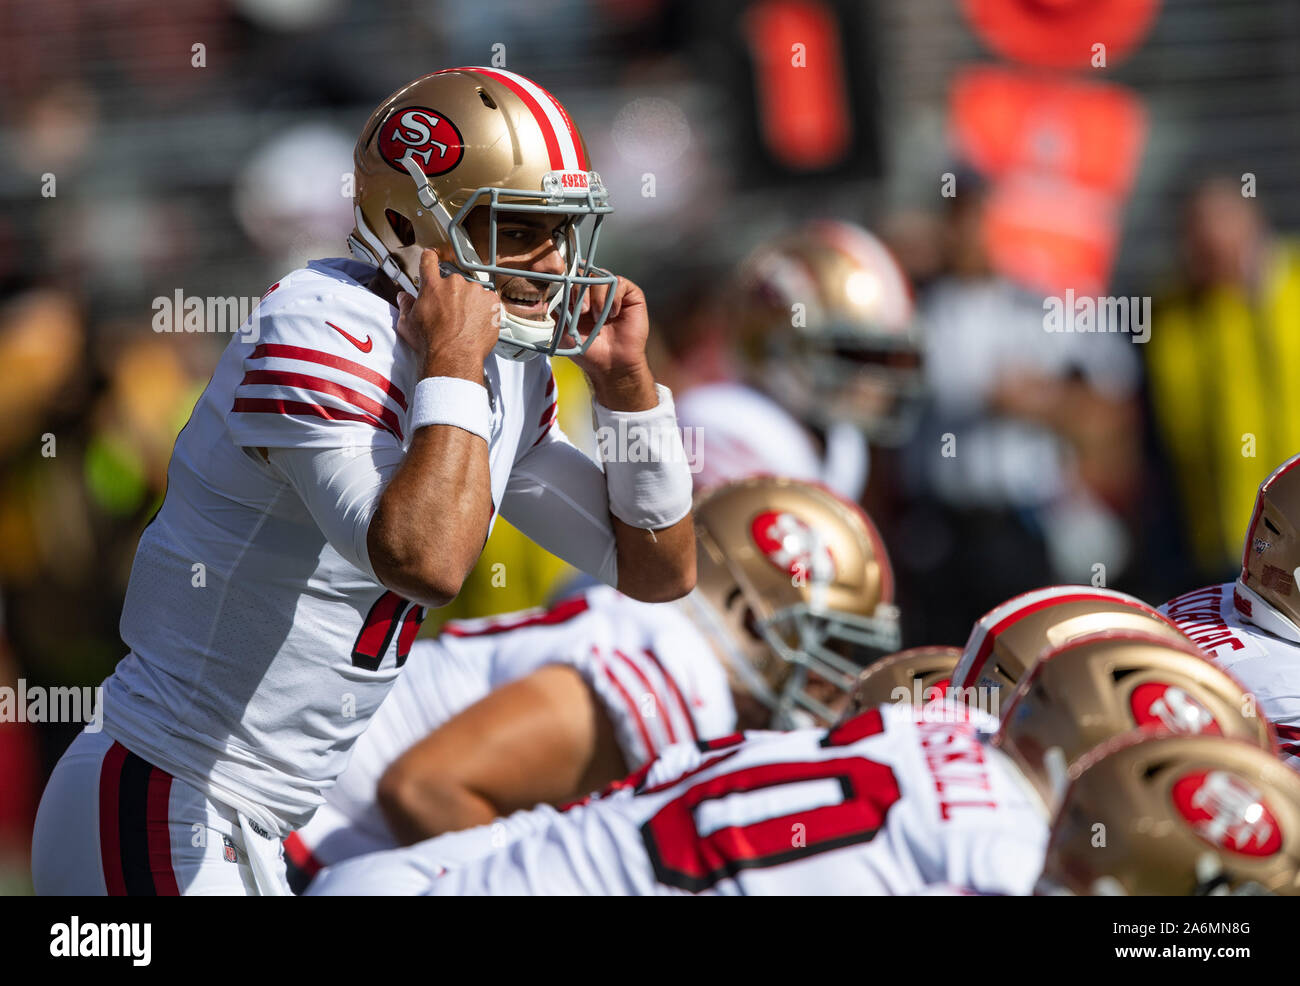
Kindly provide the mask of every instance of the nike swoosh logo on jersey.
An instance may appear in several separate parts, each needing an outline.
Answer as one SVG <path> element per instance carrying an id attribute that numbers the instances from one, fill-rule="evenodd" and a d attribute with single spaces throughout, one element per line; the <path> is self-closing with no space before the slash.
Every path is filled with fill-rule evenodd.
<path id="1" fill-rule="evenodd" d="M 337 331 L 363 353 L 368 353 L 372 350 L 373 343 L 371 338 L 368 334 L 364 343 L 333 323 L 326 320 L 326 324 Z"/>

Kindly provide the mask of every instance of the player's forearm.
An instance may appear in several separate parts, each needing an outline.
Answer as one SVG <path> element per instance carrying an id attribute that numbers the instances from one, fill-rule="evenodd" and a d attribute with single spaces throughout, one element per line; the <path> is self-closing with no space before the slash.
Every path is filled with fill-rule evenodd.
<path id="1" fill-rule="evenodd" d="M 696 579 L 696 549 L 692 515 L 666 528 L 653 532 L 633 527 L 614 517 L 613 522 L 617 554 L 618 590 L 626 595 L 644 602 L 667 602 L 684 596 L 694 587 Z"/>
<path id="2" fill-rule="evenodd" d="M 449 832 L 464 830 L 491 822 L 500 813 L 489 800 L 466 787 L 450 781 L 442 783 L 437 778 L 402 769 L 400 760 L 381 776 L 377 789 L 377 801 L 393 835 L 402 845 L 409 845 Z"/>
<path id="3" fill-rule="evenodd" d="M 654 408 L 658 402 L 654 377 L 643 358 L 639 363 L 623 368 L 587 373 L 587 379 L 593 398 L 599 405 L 614 411 L 642 411 Z"/>
<path id="4" fill-rule="evenodd" d="M 479 555 L 487 535 L 492 508 L 487 444 L 481 437 L 449 424 L 417 428 L 405 459 L 382 494 L 366 535 L 371 564 L 380 582 L 400 595 L 430 607 L 444 606 L 454 598 Z"/>
<path id="5" fill-rule="evenodd" d="M 619 591 L 646 603 L 676 600 L 690 591 L 695 585 L 695 541 L 691 512 L 691 477 L 675 415 L 671 392 L 657 385 L 644 362 L 622 373 L 589 374 L 598 425 L 598 439 L 613 524 Z"/>

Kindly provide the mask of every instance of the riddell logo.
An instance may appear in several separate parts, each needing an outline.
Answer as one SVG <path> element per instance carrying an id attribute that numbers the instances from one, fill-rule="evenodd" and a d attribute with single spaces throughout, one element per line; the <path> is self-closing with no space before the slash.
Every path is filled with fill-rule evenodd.
<path id="1" fill-rule="evenodd" d="M 818 532 L 797 516 L 788 512 L 766 511 L 756 516 L 751 525 L 751 535 L 755 543 L 771 564 L 790 575 L 809 579 L 812 583 L 831 583 L 834 579 L 836 570 L 832 554 Z"/>
<path id="2" fill-rule="evenodd" d="M 1212 714 L 1202 703 L 1179 687 L 1162 682 L 1146 682 L 1134 689 L 1130 699 L 1130 707 L 1136 723 L 1142 727 L 1160 727 L 1179 734 L 1223 735 L 1222 731 Z"/>
<path id="3" fill-rule="evenodd" d="M 441 114 L 431 109 L 420 107 L 411 107 L 395 114 L 381 126 L 378 147 L 383 158 L 397 171 L 406 174 L 407 169 L 404 163 L 408 158 L 414 161 L 425 175 L 432 177 L 444 174 L 456 167 L 463 155 L 463 138 L 453 123 Z"/>
<path id="4" fill-rule="evenodd" d="M 1200 837 L 1215 847 L 1262 858 L 1280 850 L 1282 838 L 1276 819 L 1265 804 L 1259 791 L 1242 779 L 1225 770 L 1207 770 L 1186 774 L 1174 783 L 1171 794 L 1176 809 Z"/>

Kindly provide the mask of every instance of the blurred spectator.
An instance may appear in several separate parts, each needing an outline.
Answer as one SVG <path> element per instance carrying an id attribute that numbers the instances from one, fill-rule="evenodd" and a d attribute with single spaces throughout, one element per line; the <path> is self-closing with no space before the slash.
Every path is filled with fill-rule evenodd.
<path id="1" fill-rule="evenodd" d="M 1182 237 L 1182 268 L 1173 286 L 1154 301 L 1151 341 L 1145 348 L 1154 423 L 1166 450 L 1171 477 L 1195 571 L 1186 584 L 1231 580 L 1240 566 L 1243 532 L 1258 486 L 1275 464 L 1300 451 L 1300 249 L 1295 241 L 1276 237 L 1268 230 L 1254 198 L 1244 197 L 1242 184 L 1225 178 L 1204 181 L 1195 188 L 1186 204 Z"/>
<path id="2" fill-rule="evenodd" d="M 976 188 L 953 199 L 946 232 L 946 271 L 921 300 L 929 404 L 920 430 L 904 454 L 911 500 L 891 533 L 887 531 L 899 576 L 905 639 L 919 643 L 961 644 L 976 617 L 1011 595 L 1049 582 L 1115 580 L 1127 563 L 1128 539 L 1117 514 L 1128 506 L 1138 478 L 1139 436 L 1134 396 L 1138 382 L 1138 362 L 1127 336 L 1046 332 L 1044 303 L 990 270 L 985 240 L 984 195 Z"/>

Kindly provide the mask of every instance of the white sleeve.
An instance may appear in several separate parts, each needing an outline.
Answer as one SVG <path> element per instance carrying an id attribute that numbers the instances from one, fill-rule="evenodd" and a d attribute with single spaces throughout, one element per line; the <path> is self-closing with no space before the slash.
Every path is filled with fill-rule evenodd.
<path id="1" fill-rule="evenodd" d="M 538 442 L 515 462 L 501 504 L 501 515 L 537 544 L 612 587 L 618 586 L 617 555 L 605 476 L 600 467 L 571 443 L 558 425 L 552 424 Z"/>
<path id="2" fill-rule="evenodd" d="M 326 868 L 313 880 L 306 893 L 311 896 L 412 896 L 427 892 L 438 879 L 490 856 L 520 840 L 546 830 L 560 813 L 550 805 L 540 805 L 474 828 L 448 833 L 399 850 L 383 851 L 350 859 Z"/>
<path id="3" fill-rule="evenodd" d="M 331 449 L 277 447 L 268 450 L 269 461 L 294 488 L 329 543 L 339 554 L 373 580 L 379 582 L 370 562 L 367 540 L 368 528 L 380 495 L 405 456 L 398 446 L 380 446 Z"/>

